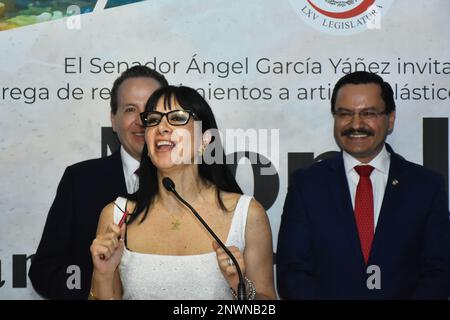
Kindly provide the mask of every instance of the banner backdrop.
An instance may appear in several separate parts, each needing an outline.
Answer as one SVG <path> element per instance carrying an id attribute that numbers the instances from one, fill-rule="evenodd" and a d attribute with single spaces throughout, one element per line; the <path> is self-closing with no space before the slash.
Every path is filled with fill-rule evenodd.
<path id="1" fill-rule="evenodd" d="M 334 83 L 344 74 L 358 69 L 376 72 L 393 85 L 397 106 L 396 127 L 387 140 L 405 158 L 438 171 L 448 179 L 448 119 L 450 115 L 450 38 L 447 33 L 450 2 L 446 0 L 416 1 L 321 1 L 317 0 L 175 1 L 60 1 L 64 6 L 54 10 L 50 6 L 42 12 L 34 1 L 27 1 L 29 11 L 19 13 L 18 2 L 1 0 L 0 5 L 0 117 L 0 299 L 39 299 L 26 276 L 30 262 L 39 242 L 46 217 L 65 167 L 78 161 L 107 155 L 117 146 L 109 128 L 109 91 L 115 78 L 128 66 L 146 64 L 164 74 L 172 84 L 183 84 L 198 89 L 210 103 L 222 132 L 227 155 L 236 153 L 240 161 L 236 171 L 237 178 L 246 193 L 253 194 L 267 209 L 273 233 L 273 244 L 276 249 L 279 224 L 288 183 L 288 174 L 296 168 L 306 166 L 338 150 L 332 135 L 333 120 L 329 101 Z M 15 19 L 7 10 L 32 18 Z"/>

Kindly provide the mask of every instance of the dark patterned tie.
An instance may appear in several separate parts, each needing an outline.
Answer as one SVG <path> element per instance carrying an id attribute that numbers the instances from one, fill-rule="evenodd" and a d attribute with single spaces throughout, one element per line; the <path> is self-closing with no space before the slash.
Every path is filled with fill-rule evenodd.
<path id="1" fill-rule="evenodd" d="M 374 206 L 372 184 L 370 179 L 370 175 L 374 168 L 368 165 L 355 166 L 355 171 L 359 174 L 360 178 L 356 191 L 355 200 L 355 218 L 359 236 L 361 247 L 365 262 L 367 264 L 371 249 L 374 233 Z"/>

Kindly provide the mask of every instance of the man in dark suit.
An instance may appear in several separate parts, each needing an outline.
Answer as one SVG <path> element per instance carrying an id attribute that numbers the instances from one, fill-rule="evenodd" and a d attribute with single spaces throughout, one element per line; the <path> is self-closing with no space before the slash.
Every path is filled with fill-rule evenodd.
<path id="1" fill-rule="evenodd" d="M 331 108 L 334 119 L 334 136 L 342 151 L 339 155 L 295 172 L 291 177 L 279 232 L 277 256 L 277 278 L 280 297 L 287 299 L 448 299 L 450 292 L 450 270 L 449 219 L 448 204 L 444 181 L 441 176 L 413 163 L 407 161 L 393 151 L 385 142 L 387 134 L 393 130 L 395 118 L 395 104 L 391 86 L 377 75 L 365 72 L 355 72 L 345 76 L 338 81 L 332 95 Z"/>
<path id="2" fill-rule="evenodd" d="M 99 215 L 104 207 L 119 196 L 134 192 L 137 187 L 137 177 L 135 173 L 138 167 L 144 142 L 144 128 L 138 115 L 145 110 L 145 105 L 150 95 L 159 88 L 168 84 L 164 76 L 153 70 L 143 66 L 136 66 L 127 70 L 114 82 L 111 92 L 111 122 L 121 144 L 121 149 L 108 157 L 81 162 L 67 167 L 59 184 L 56 196 L 48 214 L 42 237 L 29 271 L 29 276 L 36 291 L 46 298 L 61 299 L 84 299 L 88 297 L 93 267 L 89 248 L 95 236 Z"/>

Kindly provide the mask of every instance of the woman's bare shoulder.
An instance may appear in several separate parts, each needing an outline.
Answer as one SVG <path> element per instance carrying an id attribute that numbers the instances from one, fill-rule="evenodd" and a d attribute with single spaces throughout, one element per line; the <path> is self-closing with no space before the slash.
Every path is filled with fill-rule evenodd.
<path id="1" fill-rule="evenodd" d="M 121 211 L 126 209 L 126 210 L 128 214 L 132 214 L 136 205 L 136 202 L 129 200 L 127 200 L 125 208 L 121 208 L 117 205 L 115 201 L 113 201 L 106 205 L 103 209 L 101 213 L 99 221 L 99 225 L 107 225 L 112 222 L 114 221 L 114 212 L 115 208 L 119 208 Z"/>
<path id="2" fill-rule="evenodd" d="M 236 206 L 238 202 L 242 195 L 243 194 L 228 192 L 223 192 L 222 190 L 221 195 L 223 200 L 225 204 L 225 205 L 230 204 L 234 206 Z M 252 197 L 249 208 L 249 211 L 254 212 L 256 212 L 256 214 L 266 214 L 264 207 L 254 198 Z"/>

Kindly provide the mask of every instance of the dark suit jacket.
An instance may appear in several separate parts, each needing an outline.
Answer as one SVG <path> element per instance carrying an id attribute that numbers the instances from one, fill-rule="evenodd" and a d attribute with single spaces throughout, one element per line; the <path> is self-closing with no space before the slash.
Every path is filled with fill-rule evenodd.
<path id="1" fill-rule="evenodd" d="M 450 268 L 449 223 L 448 202 L 442 177 L 420 166 L 407 161 L 398 155 L 387 145 L 388 151 L 392 154 L 388 180 L 369 259 L 368 265 L 377 265 L 381 272 L 381 289 L 369 290 L 365 282 L 374 272 L 367 272 L 361 249 L 348 185 L 345 173 L 342 153 L 335 157 L 315 164 L 309 168 L 296 171 L 291 178 L 283 213 L 279 233 L 277 255 L 277 280 L 280 297 L 287 299 L 448 299 L 450 292 Z M 399 181 L 395 186 L 394 180 Z"/>
<path id="2" fill-rule="evenodd" d="M 120 152 L 116 152 L 109 157 L 81 162 L 67 167 L 58 187 L 57 193 L 48 215 L 42 237 L 38 248 L 30 266 L 29 276 L 36 291 L 44 297 L 56 299 L 86 299 L 89 293 L 93 267 L 90 252 L 90 245 L 95 237 L 99 216 L 103 208 L 118 196 L 127 194 Z M 75 289 L 69 290 L 67 286 L 67 280 L 74 272 L 67 269 L 71 265 L 79 266 L 81 273 L 81 289 Z"/>

